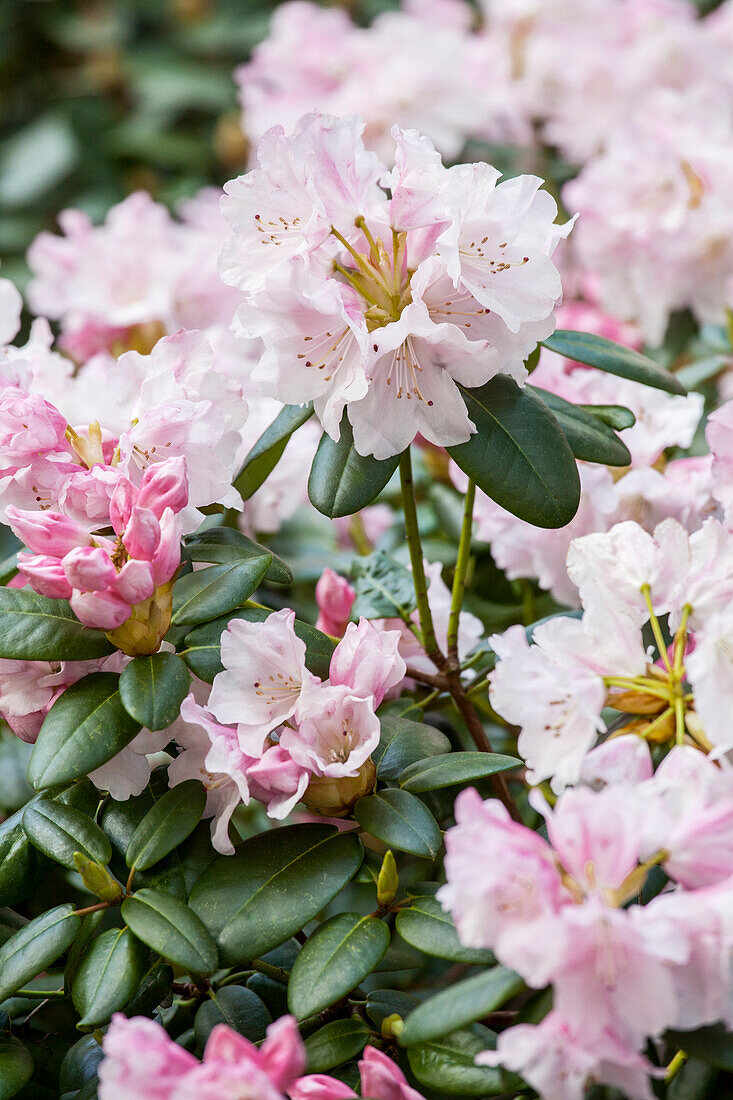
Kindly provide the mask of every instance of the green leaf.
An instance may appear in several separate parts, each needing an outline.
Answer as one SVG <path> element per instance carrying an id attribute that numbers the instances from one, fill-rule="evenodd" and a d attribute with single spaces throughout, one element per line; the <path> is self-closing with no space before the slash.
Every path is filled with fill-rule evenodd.
<path id="1" fill-rule="evenodd" d="M 206 790 L 199 781 L 191 779 L 173 787 L 160 798 L 148 812 L 137 827 L 130 841 L 126 854 L 127 866 L 143 870 L 155 864 L 184 841 L 193 831 L 201 818 L 206 804 Z"/>
<path id="2" fill-rule="evenodd" d="M 215 676 L 223 670 L 220 655 L 220 639 L 229 622 L 237 618 L 251 622 L 264 622 L 272 612 L 260 608 L 248 607 L 199 627 L 187 634 L 185 641 L 186 648 L 181 655 L 194 674 L 208 683 L 212 683 Z M 309 624 L 296 619 L 294 627 L 296 635 L 306 644 L 306 664 L 310 671 L 324 679 L 328 679 L 330 660 L 336 645 L 328 636 Z"/>
<path id="3" fill-rule="evenodd" d="M 249 598 L 262 582 L 272 562 L 272 555 L 268 553 L 243 561 L 213 566 L 184 575 L 176 583 L 173 590 L 173 612 L 171 622 L 173 626 L 194 625 L 212 620 L 232 610 Z"/>
<path id="4" fill-rule="evenodd" d="M 387 716 L 380 719 L 381 732 L 379 745 L 372 755 L 372 759 L 377 766 L 378 777 L 384 780 L 397 779 L 408 766 L 427 757 L 444 754 L 450 752 L 450 742 L 444 734 L 433 726 L 405 718 Z"/>
<path id="5" fill-rule="evenodd" d="M 105 864 L 111 859 L 112 849 L 109 839 L 99 826 L 81 811 L 48 798 L 33 801 L 27 806 L 23 815 L 23 828 L 30 840 L 42 853 L 71 870 L 75 870 L 74 853 L 80 852 L 92 860 Z"/>
<path id="6" fill-rule="evenodd" d="M 441 789 L 455 784 L 469 782 L 521 766 L 521 761 L 511 756 L 473 751 L 458 751 L 411 764 L 401 774 L 399 780 L 402 789 L 415 793 Z"/>
<path id="7" fill-rule="evenodd" d="M 441 834 L 435 819 L 423 803 L 415 796 L 403 790 L 389 788 L 362 799 L 354 807 L 354 815 L 360 826 L 367 832 L 381 840 L 390 847 L 429 859 L 435 859 L 441 846 Z"/>
<path id="8" fill-rule="evenodd" d="M 68 176 L 74 167 L 79 155 L 79 147 L 73 131 L 66 117 L 60 113 L 51 112 L 36 118 L 21 130 L 6 138 L 0 169 L 0 205 L 13 208 L 24 207 L 37 202 L 42 194 L 52 189 Z"/>
<path id="9" fill-rule="evenodd" d="M 470 1023 L 480 1020 L 495 1011 L 524 989 L 524 983 L 516 973 L 498 965 L 455 983 L 424 1001 L 411 1012 L 405 1021 L 400 1037 L 400 1044 L 407 1046 L 423 1043 L 442 1037 Z"/>
<path id="10" fill-rule="evenodd" d="M 77 1026 L 93 1026 L 105 1023 L 113 1013 L 124 1008 L 137 988 L 144 975 L 148 951 L 128 928 L 111 928 L 95 939 L 79 963 L 72 984 L 72 1000 L 81 1017 Z"/>
<path id="11" fill-rule="evenodd" d="M 225 965 L 233 965 L 259 956 L 284 942 L 318 914 L 353 876 L 361 863 L 362 847 L 355 833 L 342 833 L 330 826 L 318 824 L 288 826 L 253 837 L 243 843 L 233 856 L 220 857 L 204 871 L 194 887 L 190 897 L 191 906 L 218 940 Z"/>
<path id="12" fill-rule="evenodd" d="M 529 387 L 549 408 L 558 421 L 576 459 L 613 466 L 622 467 L 631 464 L 631 455 L 625 444 L 610 427 L 597 417 L 581 408 L 548 391 L 535 387 Z"/>
<path id="13" fill-rule="evenodd" d="M 115 651 L 103 632 L 85 627 L 77 620 L 66 601 L 47 598 L 26 588 L 20 589 L 0 587 L 0 658 L 9 659 L 54 661 L 83 660 L 104 657 Z"/>
<path id="14" fill-rule="evenodd" d="M 34 1071 L 34 1062 L 32 1056 L 21 1042 L 11 1034 L 2 1034 L 0 1038 L 0 1100 L 9 1100 L 16 1095 L 31 1078 Z"/>
<path id="15" fill-rule="evenodd" d="M 228 527 L 211 527 L 186 537 L 186 552 L 193 561 L 201 561 L 219 564 L 247 560 L 270 553 L 268 549 L 249 538 L 236 529 Z M 289 585 L 293 583 L 293 575 L 286 563 L 276 555 L 272 555 L 273 560 L 264 579 L 277 583 Z"/>
<path id="16" fill-rule="evenodd" d="M 102 1048 L 93 1035 L 86 1035 L 71 1046 L 67 1051 L 61 1064 L 59 1076 L 59 1084 L 62 1095 L 76 1091 L 97 1078 L 97 1072 L 99 1064 L 104 1056 Z"/>
<path id="17" fill-rule="evenodd" d="M 140 731 L 140 723 L 129 715 L 122 704 L 118 688 L 119 676 L 108 672 L 98 672 L 90 675 L 70 686 L 55 702 L 44 720 L 32 753 L 29 768 L 29 780 L 36 789 L 42 789 L 85 775 L 104 764 L 124 748 Z"/>
<path id="18" fill-rule="evenodd" d="M 363 917 L 352 913 L 342 913 L 324 922 L 312 934 L 303 946 L 294 963 L 288 987 L 288 1007 L 297 1018 L 302 1020 L 332 1005 L 354 989 L 362 980 L 374 970 L 386 952 L 390 942 L 390 933 L 384 921 L 372 916 Z"/>
<path id="19" fill-rule="evenodd" d="M 440 1096 L 451 1097 L 484 1097 L 504 1094 L 502 1072 L 498 1069 L 475 1065 L 475 1055 L 488 1048 L 489 1043 L 471 1030 L 460 1030 L 442 1039 L 410 1047 L 408 1053 L 410 1067 L 417 1081 Z"/>
<path id="20" fill-rule="evenodd" d="M 579 477 L 573 453 L 556 419 L 542 401 L 527 388 L 521 389 L 510 377 L 498 375 L 482 387 L 472 390 L 462 390 L 469 416 L 478 430 L 465 444 L 448 448 L 448 452 L 462 470 L 475 481 L 478 487 L 501 506 L 523 520 L 539 527 L 558 528 L 568 524 L 577 511 L 580 495 Z"/>
<path id="21" fill-rule="evenodd" d="M 240 472 L 234 482 L 234 486 L 246 502 L 263 483 L 277 464 L 292 434 L 313 415 L 312 403 L 304 406 L 288 405 L 283 408 L 273 422 L 260 437 L 250 451 Z"/>
<path id="22" fill-rule="evenodd" d="M 73 905 L 67 903 L 53 908 L 28 923 L 0 948 L 0 1001 L 2 1001 L 52 964 L 68 949 L 81 927 L 82 919 L 75 914 Z"/>
<path id="23" fill-rule="evenodd" d="M 5 906 L 12 905 L 25 899 L 34 889 L 53 865 L 38 850 L 29 840 L 22 826 L 22 809 L 0 825 L 0 905 Z"/>
<path id="24" fill-rule="evenodd" d="M 174 653 L 160 652 L 152 655 L 136 657 L 124 669 L 120 676 L 119 687 L 120 697 L 126 711 L 142 725 L 151 730 L 165 729 L 178 717 L 181 703 L 188 693 L 190 685 L 190 675 L 184 662 Z"/>
<path id="25" fill-rule="evenodd" d="M 309 499 L 318 511 L 332 519 L 352 515 L 371 503 L 385 487 L 399 465 L 400 455 L 381 461 L 371 456 L 361 456 L 355 448 L 352 429 L 345 412 L 340 427 L 340 438 L 336 443 L 325 431 L 321 438 L 311 469 L 308 484 Z"/>
<path id="26" fill-rule="evenodd" d="M 675 377 L 658 366 L 654 361 L 634 350 L 594 334 L 557 329 L 554 334 L 542 342 L 546 348 L 572 360 L 639 383 L 671 393 L 685 395 L 686 389 Z"/>
<path id="27" fill-rule="evenodd" d="M 391 558 L 383 551 L 378 551 L 367 556 L 355 559 L 353 566 L 356 596 L 353 611 L 354 618 L 405 618 L 417 606 L 412 575 L 406 568 Z"/>
<path id="28" fill-rule="evenodd" d="M 491 965 L 494 960 L 492 952 L 482 949 L 465 947 L 460 941 L 457 932 L 449 914 L 444 911 L 436 898 L 431 896 L 415 897 L 410 907 L 399 910 L 396 917 L 396 930 L 407 943 L 428 955 L 458 963 L 482 965 Z"/>
<path id="29" fill-rule="evenodd" d="M 665 1037 L 694 1058 L 711 1066 L 733 1073 L 733 1030 L 728 1030 L 721 1022 L 691 1031 L 668 1031 Z"/>
<path id="30" fill-rule="evenodd" d="M 137 937 L 165 958 L 192 973 L 208 975 L 215 971 L 219 964 L 217 947 L 209 932 L 195 913 L 179 900 L 159 890 L 144 888 L 124 900 L 121 909 L 123 919 Z"/>
<path id="31" fill-rule="evenodd" d="M 575 406 L 591 414 L 616 431 L 632 428 L 636 422 L 636 418 L 633 412 L 625 406 L 615 405 L 604 405 L 583 404 Z"/>
<path id="32" fill-rule="evenodd" d="M 198 1045 L 204 1047 L 212 1028 L 223 1023 L 236 1032 L 247 1037 L 252 1042 L 257 1043 L 264 1039 L 267 1027 L 273 1020 L 264 1002 L 251 990 L 243 986 L 229 985 L 212 992 L 212 999 L 205 1001 L 197 1011 L 194 1021 L 194 1029 Z"/>
<path id="33" fill-rule="evenodd" d="M 318 1074 L 325 1073 L 357 1057 L 369 1040 L 370 1036 L 368 1027 L 360 1018 L 352 1018 L 335 1020 L 327 1024 L 311 1035 L 304 1042 L 307 1058 L 307 1070 L 309 1074 Z"/>

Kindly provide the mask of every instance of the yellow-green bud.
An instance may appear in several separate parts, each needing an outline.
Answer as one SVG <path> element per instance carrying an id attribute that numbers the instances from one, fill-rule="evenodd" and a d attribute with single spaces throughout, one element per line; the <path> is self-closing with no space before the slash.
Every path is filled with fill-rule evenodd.
<path id="1" fill-rule="evenodd" d="M 377 903 L 382 908 L 387 908 L 395 898 L 399 885 L 399 878 L 395 859 L 391 850 L 387 850 L 383 859 L 377 882 Z"/>

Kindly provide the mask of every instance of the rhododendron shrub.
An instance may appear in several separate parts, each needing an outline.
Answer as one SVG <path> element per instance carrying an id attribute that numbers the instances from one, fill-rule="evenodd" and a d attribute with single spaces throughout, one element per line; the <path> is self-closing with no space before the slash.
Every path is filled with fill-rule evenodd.
<path id="1" fill-rule="evenodd" d="M 344 9 L 280 4 L 265 40 L 236 74 L 251 151 L 248 170 L 170 210 L 138 190 L 97 220 L 68 209 L 31 244 L 24 295 L 6 278 L 0 289 L 0 1097 L 123 1100 L 482 1100 L 719 1100 L 733 1093 L 733 428 L 729 161 L 731 4 L 698 19 L 685 0 L 537 0 L 483 4 L 480 18 L 460 0 L 424 0 L 358 25 Z"/>

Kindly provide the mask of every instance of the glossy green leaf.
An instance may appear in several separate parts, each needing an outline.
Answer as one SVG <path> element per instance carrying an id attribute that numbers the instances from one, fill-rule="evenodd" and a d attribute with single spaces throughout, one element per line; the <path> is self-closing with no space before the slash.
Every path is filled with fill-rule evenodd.
<path id="1" fill-rule="evenodd" d="M 356 597 L 352 612 L 354 618 L 384 618 L 405 617 L 416 608 L 416 600 L 412 575 L 406 568 L 387 555 L 384 551 L 379 551 L 354 560 L 353 567 L 354 584 Z"/>
<path id="2" fill-rule="evenodd" d="M 212 992 L 212 998 L 202 1003 L 195 1016 L 194 1029 L 199 1046 L 204 1047 L 210 1033 L 215 1026 L 225 1024 L 234 1031 L 245 1036 L 254 1044 L 265 1039 L 266 1029 L 272 1021 L 271 1015 L 263 1001 L 251 990 L 243 986 L 235 985 L 228 985 Z"/>
<path id="3" fill-rule="evenodd" d="M 53 661 L 83 660 L 107 656 L 115 650 L 103 632 L 85 627 L 77 620 L 66 601 L 47 598 L 27 588 L 20 589 L 0 587 L 0 658 Z"/>
<path id="4" fill-rule="evenodd" d="M 253 607 L 246 607 L 234 613 L 198 627 L 185 637 L 186 648 L 181 655 L 194 674 L 210 684 L 223 667 L 220 656 L 220 641 L 222 633 L 231 620 L 240 619 L 251 622 L 264 622 L 273 612 Z M 306 644 L 306 664 L 310 671 L 324 679 L 328 678 L 330 661 L 335 644 L 328 636 L 309 624 L 296 619 L 294 627 L 296 635 Z"/>
<path id="5" fill-rule="evenodd" d="M 232 965 L 257 957 L 284 942 L 320 912 L 352 877 L 361 863 L 362 847 L 355 833 L 342 833 L 330 826 L 318 824 L 287 826 L 253 837 L 243 843 L 233 856 L 221 856 L 207 868 L 196 883 L 190 897 L 190 904 L 220 944 L 224 964 Z"/>
<path id="6" fill-rule="evenodd" d="M 364 830 L 391 847 L 432 860 L 437 856 L 441 843 L 440 829 L 427 807 L 414 795 L 402 790 L 388 788 L 373 795 L 361 799 L 354 808 L 354 816 Z"/>
<path id="7" fill-rule="evenodd" d="M 577 510 L 580 497 L 580 482 L 574 455 L 557 420 L 537 395 L 527 388 L 521 389 L 509 376 L 497 375 L 480 389 L 462 390 L 469 416 L 478 430 L 466 443 L 447 449 L 450 455 L 464 472 L 475 481 L 478 487 L 501 506 L 527 522 L 539 527 L 558 528 L 568 524 Z"/>
<path id="8" fill-rule="evenodd" d="M 223 564 L 252 559 L 272 552 L 265 547 L 246 536 L 236 529 L 222 526 L 205 529 L 187 537 L 186 542 L 186 552 L 193 561 Z M 293 584 L 293 578 L 291 570 L 281 558 L 272 555 L 273 559 L 266 575 L 266 580 L 282 584 Z"/>
<path id="9" fill-rule="evenodd" d="M 0 1039 L 0 1100 L 9 1100 L 16 1095 L 33 1076 L 34 1068 L 34 1062 L 32 1056 L 20 1040 L 9 1034 L 1 1034 Z"/>
<path id="10" fill-rule="evenodd" d="M 97 1072 L 99 1064 L 104 1056 L 102 1048 L 93 1035 L 86 1035 L 71 1046 L 66 1053 L 61 1064 L 59 1076 L 59 1084 L 62 1095 L 78 1090 L 97 1078 Z"/>
<path id="11" fill-rule="evenodd" d="M 147 813 L 135 830 L 126 852 L 127 866 L 143 870 L 155 864 L 184 841 L 194 830 L 204 811 L 207 795 L 202 783 L 192 779 L 173 787 L 157 801 Z"/>
<path id="12" fill-rule="evenodd" d="M 311 469 L 308 484 L 309 499 L 318 511 L 332 519 L 352 515 L 373 502 L 389 481 L 399 465 L 399 455 L 380 461 L 371 456 L 361 456 L 355 448 L 352 429 L 345 413 L 341 421 L 339 441 L 334 441 L 326 432 L 322 436 Z"/>
<path id="13" fill-rule="evenodd" d="M 43 723 L 32 753 L 29 768 L 29 780 L 36 789 L 42 789 L 85 775 L 104 764 L 124 748 L 140 731 L 140 723 L 130 716 L 122 705 L 118 688 L 119 676 L 108 672 L 98 672 L 90 675 L 70 686 L 52 706 Z"/>
<path id="14" fill-rule="evenodd" d="M 355 1058 L 360 1054 L 370 1037 L 367 1025 L 360 1018 L 353 1018 L 333 1020 L 305 1039 L 305 1047 L 307 1058 L 307 1069 L 309 1074 L 318 1074 L 325 1073 Z"/>
<path id="15" fill-rule="evenodd" d="M 320 925 L 304 944 L 294 963 L 288 987 L 288 1003 L 290 1011 L 299 1019 L 304 1019 L 332 1005 L 354 989 L 362 980 L 374 970 L 386 952 L 390 942 L 390 933 L 385 923 L 376 917 L 342 912 Z"/>
<path id="16" fill-rule="evenodd" d="M 260 437 L 250 451 L 239 474 L 235 480 L 234 485 L 245 501 L 250 498 L 263 483 L 277 464 L 292 434 L 313 415 L 312 403 L 304 406 L 288 405 L 283 408 L 272 423 Z"/>
<path id="17" fill-rule="evenodd" d="M 594 334 L 557 329 L 554 334 L 542 342 L 545 347 L 567 358 L 633 381 L 674 394 L 686 394 L 685 388 L 673 375 L 659 367 L 654 361 L 634 350 Z"/>
<path id="18" fill-rule="evenodd" d="M 575 406 L 589 413 L 616 431 L 632 428 L 636 422 L 636 418 L 633 412 L 625 406 L 611 405 L 583 404 Z"/>
<path id="19" fill-rule="evenodd" d="M 594 415 L 550 392 L 536 387 L 529 388 L 544 401 L 558 421 L 576 459 L 605 465 L 622 467 L 631 464 L 631 455 L 626 445 L 607 424 Z"/>
<path id="20" fill-rule="evenodd" d="M 219 964 L 217 947 L 208 930 L 192 910 L 176 898 L 159 890 L 144 888 L 124 900 L 121 909 L 123 918 L 135 936 L 165 958 L 190 972 L 207 975 L 214 972 Z"/>
<path id="21" fill-rule="evenodd" d="M 66 116 L 60 112 L 51 111 L 40 117 L 36 117 L 22 129 L 6 139 L 0 166 L 0 204 L 6 207 L 24 207 L 39 201 L 39 196 L 55 187 L 73 170 L 79 155 L 79 147 L 72 128 Z"/>
<path id="22" fill-rule="evenodd" d="M 128 928 L 111 928 L 92 942 L 76 969 L 71 989 L 73 1002 L 81 1018 L 78 1027 L 104 1024 L 113 1013 L 124 1009 L 144 976 L 148 952 L 145 947 Z"/>
<path id="23" fill-rule="evenodd" d="M 142 725 L 151 730 L 165 729 L 178 717 L 181 703 L 188 693 L 190 686 L 190 675 L 184 662 L 174 653 L 160 652 L 152 655 L 135 657 L 120 674 L 119 691 L 122 703 L 127 712 Z"/>
<path id="24" fill-rule="evenodd" d="M 23 828 L 32 843 L 45 855 L 70 869 L 74 869 L 74 853 L 79 852 L 91 859 L 103 864 L 108 862 L 112 854 L 111 842 L 100 827 L 83 812 L 60 802 L 45 798 L 33 802 L 27 806 L 23 815 Z"/>
<path id="25" fill-rule="evenodd" d="M 397 779 L 408 766 L 427 757 L 448 753 L 450 749 L 450 742 L 442 732 L 433 726 L 401 717 L 386 716 L 380 719 L 380 744 L 371 756 L 377 766 L 377 772 L 380 779 Z"/>
<path id="26" fill-rule="evenodd" d="M 469 782 L 521 766 L 521 761 L 513 757 L 500 754 L 471 751 L 460 751 L 438 756 L 411 764 L 401 773 L 399 780 L 402 789 L 415 793 L 441 789 L 456 784 Z"/>
<path id="27" fill-rule="evenodd" d="M 484 949 L 465 947 L 460 941 L 457 932 L 449 914 L 445 912 L 437 899 L 431 896 L 419 896 L 414 898 L 410 907 L 399 910 L 396 917 L 396 930 L 407 943 L 428 955 L 458 963 L 482 965 L 490 965 L 494 961 L 492 952 Z"/>
<path id="28" fill-rule="evenodd" d="M 34 889 L 53 865 L 30 841 L 22 826 L 22 808 L 0 825 L 0 905 L 4 906 L 13 905 L 25 899 Z"/>
<path id="29" fill-rule="evenodd" d="M 0 1001 L 4 1000 L 27 982 L 46 969 L 68 949 L 81 927 L 81 918 L 76 915 L 72 904 L 65 904 L 52 908 L 28 923 L 0 948 Z"/>
<path id="30" fill-rule="evenodd" d="M 696 1059 L 709 1065 L 733 1074 L 733 1030 L 726 1029 L 722 1022 L 690 1031 L 667 1031 L 667 1037 L 682 1050 Z"/>
<path id="31" fill-rule="evenodd" d="M 408 1048 L 408 1056 L 411 1070 L 418 1082 L 440 1096 L 455 1098 L 466 1097 L 485 1097 L 501 1095 L 505 1092 L 501 1070 L 474 1064 L 476 1055 L 487 1048 L 488 1042 L 470 1029 L 461 1029 L 444 1038 Z"/>
<path id="32" fill-rule="evenodd" d="M 272 555 L 268 553 L 243 561 L 213 566 L 184 575 L 176 583 L 173 590 L 173 612 L 171 622 L 173 626 L 192 625 L 210 621 L 232 610 L 247 600 L 263 581 L 272 561 Z"/>
<path id="33" fill-rule="evenodd" d="M 515 973 L 499 965 L 451 985 L 420 1003 L 408 1016 L 400 1036 L 400 1044 L 407 1046 L 423 1043 L 445 1036 L 469 1024 L 482 1019 L 503 1006 L 524 988 L 523 980 Z"/>

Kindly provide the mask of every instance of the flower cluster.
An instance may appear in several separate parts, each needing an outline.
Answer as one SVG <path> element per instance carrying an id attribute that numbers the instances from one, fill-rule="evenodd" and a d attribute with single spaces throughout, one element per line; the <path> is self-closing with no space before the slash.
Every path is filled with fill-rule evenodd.
<path id="1" fill-rule="evenodd" d="M 531 801 L 545 817 L 548 840 L 512 820 L 496 801 L 482 802 L 475 790 L 464 791 L 456 802 L 456 825 L 447 834 L 447 883 L 438 896 L 451 912 L 465 945 L 492 948 L 500 961 L 518 971 L 532 988 L 553 987 L 553 1009 L 538 1025 L 520 1024 L 501 1033 L 496 1050 L 479 1056 L 478 1061 L 516 1070 L 545 1097 L 580 1100 L 590 1079 L 607 1083 L 640 1100 L 654 1096 L 646 1076 L 658 1073 L 641 1054 L 648 1038 L 658 1037 L 668 1028 L 686 1030 L 729 1017 L 733 973 L 731 969 L 733 880 L 733 785 L 728 765 L 717 766 L 694 747 L 674 747 L 654 774 L 648 747 L 629 734 L 597 748 L 587 759 L 583 785 L 562 794 L 552 810 L 537 791 Z M 670 883 L 662 894 L 642 894 L 652 868 L 662 867 Z"/>
<path id="2" fill-rule="evenodd" d="M 244 293 L 235 318 L 238 334 L 264 340 L 265 351 L 250 376 L 263 392 L 288 403 L 312 402 L 327 433 L 338 440 L 345 409 L 358 453 L 384 459 L 402 451 L 418 434 L 440 446 L 466 442 L 474 430 L 457 384 L 476 387 L 502 372 L 524 381 L 524 358 L 554 327 L 554 309 L 561 295 L 560 278 L 550 256 L 571 225 L 554 225 L 558 207 L 535 176 L 521 176 L 498 183 L 500 173 L 483 163 L 445 169 L 431 143 L 415 131 L 394 130 L 397 164 L 391 172 L 364 148 L 361 122 L 314 114 L 304 117 L 289 136 L 276 126 L 260 141 L 257 169 L 227 184 L 223 210 L 234 231 L 220 260 L 223 278 Z M 390 190 L 390 198 L 379 186 L 380 179 Z"/>
<path id="3" fill-rule="evenodd" d="M 219 851 L 233 851 L 228 835 L 229 820 L 237 806 L 254 798 L 265 804 L 270 817 L 285 818 L 300 800 L 320 815 L 343 817 L 358 798 L 374 787 L 375 771 L 370 758 L 379 741 L 380 726 L 375 711 L 387 692 L 403 681 L 406 666 L 398 651 L 399 633 L 378 630 L 366 620 L 349 624 L 331 658 L 328 681 L 323 681 L 306 667 L 306 647 L 295 631 L 295 613 L 285 608 L 256 623 L 234 617 L 220 639 L 223 671 L 215 677 L 209 698 L 202 706 L 192 694 L 182 703 L 181 716 L 188 728 L 177 736 L 184 749 L 168 770 L 172 786 L 190 777 L 201 779 L 208 792 L 207 816 L 213 816 L 212 838 Z"/>

